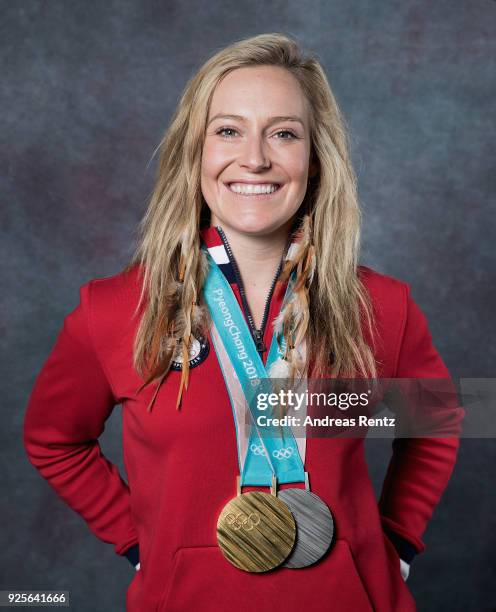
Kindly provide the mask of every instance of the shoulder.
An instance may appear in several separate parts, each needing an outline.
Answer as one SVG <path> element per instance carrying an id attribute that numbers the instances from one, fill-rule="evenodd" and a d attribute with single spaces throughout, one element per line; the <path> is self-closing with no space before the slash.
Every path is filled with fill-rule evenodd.
<path id="1" fill-rule="evenodd" d="M 399 349 L 403 337 L 408 315 L 408 306 L 410 298 L 410 287 L 407 282 L 386 274 L 381 273 L 367 266 L 358 266 L 358 276 L 369 296 L 372 308 L 376 331 L 373 342 L 367 333 L 367 337 L 374 349 L 376 359 L 381 366 L 382 376 L 392 375 L 396 368 Z"/>
<path id="2" fill-rule="evenodd" d="M 358 275 L 369 296 L 377 317 L 385 317 L 389 322 L 396 320 L 403 323 L 407 315 L 408 305 L 411 300 L 411 292 L 409 283 L 397 278 L 377 271 L 367 266 L 362 265 L 358 267 Z"/>
<path id="3" fill-rule="evenodd" d="M 111 276 L 93 278 L 83 285 L 80 289 L 82 301 L 86 301 L 88 310 L 92 313 L 98 313 L 101 317 L 108 313 L 113 317 L 117 317 L 121 313 L 125 315 L 131 310 L 135 309 L 139 302 L 143 281 L 142 267 L 136 263 L 131 268 L 123 270 Z"/>
<path id="4" fill-rule="evenodd" d="M 362 283 L 368 292 L 372 300 L 376 300 L 381 301 L 393 299 L 398 300 L 405 300 L 405 304 L 410 291 L 408 283 L 392 276 L 379 272 L 367 266 L 361 265 L 358 268 L 358 275 Z"/>
<path id="5" fill-rule="evenodd" d="M 145 305 L 139 303 L 143 281 L 142 269 L 137 263 L 129 269 L 124 270 L 111 276 L 94 278 L 80 287 L 80 301 L 90 332 L 98 349 L 108 344 L 114 344 L 116 340 L 134 332 L 143 309 Z"/>
<path id="6" fill-rule="evenodd" d="M 105 277 L 97 277 L 90 280 L 83 286 L 85 290 L 89 295 L 89 299 L 110 307 L 116 303 L 116 299 L 125 303 L 132 302 L 140 295 L 143 279 L 141 266 L 134 264 L 131 268 L 123 270 L 113 275 Z"/>

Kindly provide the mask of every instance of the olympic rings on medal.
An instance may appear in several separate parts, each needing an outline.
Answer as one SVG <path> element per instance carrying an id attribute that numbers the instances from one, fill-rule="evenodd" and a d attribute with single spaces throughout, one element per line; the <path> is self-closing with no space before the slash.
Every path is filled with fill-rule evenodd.
<path id="1" fill-rule="evenodd" d="M 242 570 L 250 572 L 265 572 L 273 569 L 285 561 L 294 546 L 296 535 L 296 527 L 295 520 L 288 506 L 276 496 L 275 478 L 273 478 L 270 495 L 259 491 L 252 491 L 245 493 L 239 493 L 225 505 L 220 514 L 217 523 L 217 538 L 218 544 L 225 558 L 235 566 Z M 240 476 L 237 476 L 237 491 L 241 489 Z"/>
<path id="2" fill-rule="evenodd" d="M 251 444 L 250 449 L 255 455 L 265 455 L 265 450 L 262 445 L 263 444 Z"/>
<path id="3" fill-rule="evenodd" d="M 287 447 L 279 450 L 275 450 L 272 452 L 272 456 L 278 460 L 290 458 L 293 454 L 295 450 L 291 447 Z"/>
<path id="4" fill-rule="evenodd" d="M 254 527 L 260 523 L 260 517 L 258 513 L 253 512 L 248 515 L 248 517 L 245 513 L 241 512 L 236 514 L 230 513 L 226 515 L 225 519 L 228 525 L 230 525 L 236 531 L 242 528 L 246 531 L 251 531 Z"/>

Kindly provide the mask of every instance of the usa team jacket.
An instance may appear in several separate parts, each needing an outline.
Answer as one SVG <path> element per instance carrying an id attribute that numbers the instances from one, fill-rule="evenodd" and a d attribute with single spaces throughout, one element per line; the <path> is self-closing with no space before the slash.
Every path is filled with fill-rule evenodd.
<path id="1" fill-rule="evenodd" d="M 126 592 L 126 612 L 270 612 L 275 610 L 315 612 L 407 612 L 416 610 L 414 600 L 400 573 L 399 553 L 404 559 L 424 550 L 423 533 L 452 473 L 458 446 L 457 437 L 396 439 L 380 499 L 376 500 L 365 462 L 363 438 L 308 438 L 305 465 L 313 489 L 333 511 L 337 536 L 330 553 L 314 565 L 303 569 L 280 568 L 258 575 L 241 571 L 226 561 L 216 543 L 216 522 L 221 509 L 236 494 L 235 480 L 239 470 L 232 408 L 210 337 L 210 351 L 192 369 L 180 411 L 175 406 L 181 371 L 171 371 L 163 382 L 151 413 L 146 411 L 156 385 L 135 393 L 143 381 L 132 366 L 132 346 L 139 320 L 133 316 L 139 297 L 141 274 L 138 265 L 129 272 L 92 280 L 80 288 L 80 304 L 66 317 L 55 344 L 37 378 L 28 403 L 24 423 L 24 444 L 29 460 L 70 507 L 81 515 L 94 535 L 113 546 L 117 555 L 139 556 L 140 570 L 135 572 Z M 425 317 L 411 297 L 408 284 L 363 266 L 358 271 L 371 297 L 380 333 L 374 349 L 382 378 L 421 378 L 450 377 L 432 342 Z M 102 453 L 98 440 L 115 405 L 122 405 L 124 462 L 128 482 Z M 277 283 L 271 293 L 263 338 L 266 347 L 270 345 L 273 321 L 281 307 L 285 287 Z M 243 302 L 229 252 L 223 267 L 241 307 Z M 228 247 L 216 227 L 201 232 L 206 246 Z"/>

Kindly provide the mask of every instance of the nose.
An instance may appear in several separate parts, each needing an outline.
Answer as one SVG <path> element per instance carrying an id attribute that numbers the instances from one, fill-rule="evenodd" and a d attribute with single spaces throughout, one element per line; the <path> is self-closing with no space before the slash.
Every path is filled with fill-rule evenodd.
<path id="1" fill-rule="evenodd" d="M 263 139 L 261 136 L 250 135 L 252 136 L 247 137 L 239 158 L 239 165 L 252 171 L 258 171 L 270 167 L 270 160 L 267 153 Z"/>

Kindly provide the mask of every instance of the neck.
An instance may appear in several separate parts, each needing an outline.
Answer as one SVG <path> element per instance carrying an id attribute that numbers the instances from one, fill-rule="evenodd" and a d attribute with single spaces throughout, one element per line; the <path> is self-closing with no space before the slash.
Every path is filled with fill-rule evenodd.
<path id="1" fill-rule="evenodd" d="M 241 234 L 229 226 L 220 222 L 212 216 L 212 225 L 221 227 L 226 237 L 237 265 L 247 302 L 248 308 L 253 320 L 256 329 L 261 330 L 265 309 L 272 285 L 288 240 L 291 223 L 271 234 L 262 236 L 256 236 Z"/>
<path id="2" fill-rule="evenodd" d="M 282 258 L 289 237 L 290 223 L 275 232 L 265 236 L 252 236 L 240 233 L 213 218 L 212 225 L 221 227 L 229 243 L 242 279 L 246 289 L 250 288 L 262 290 L 267 290 L 271 283 Z"/>

